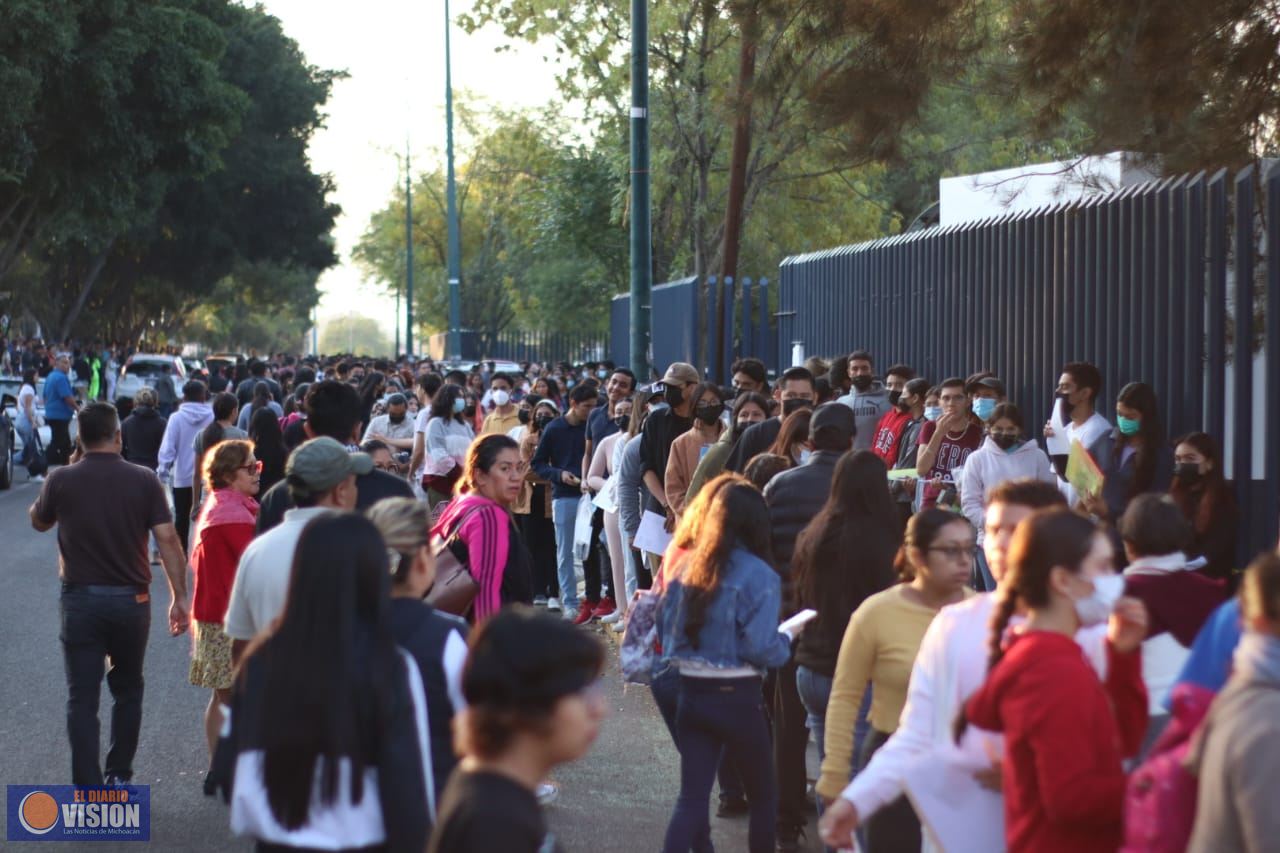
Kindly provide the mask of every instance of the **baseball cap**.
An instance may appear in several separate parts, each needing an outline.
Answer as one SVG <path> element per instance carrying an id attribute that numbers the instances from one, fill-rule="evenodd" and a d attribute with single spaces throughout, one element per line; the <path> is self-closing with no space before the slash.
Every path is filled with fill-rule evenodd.
<path id="1" fill-rule="evenodd" d="M 350 474 L 363 475 L 373 470 L 373 460 L 369 455 L 359 452 L 351 453 L 341 443 L 330 437 L 319 437 L 303 443 L 289 456 L 285 468 L 286 478 L 291 490 L 311 494 L 322 493 L 338 485 Z"/>
<path id="2" fill-rule="evenodd" d="M 664 385 L 667 383 L 696 384 L 700 381 L 700 376 L 696 368 L 690 364 L 682 362 L 674 362 L 669 365 L 661 381 Z"/>
<path id="3" fill-rule="evenodd" d="M 989 376 L 981 379 L 974 383 L 975 389 L 982 388 L 993 390 L 999 397 L 1005 397 L 1005 387 L 1001 380 L 993 376 Z M 971 389 L 970 393 L 974 393 Z"/>
<path id="4" fill-rule="evenodd" d="M 396 392 L 387 397 L 386 402 L 386 406 L 399 405 L 407 405 L 407 399 L 403 393 Z"/>
<path id="5" fill-rule="evenodd" d="M 827 430 L 841 435 L 852 436 L 856 434 L 856 422 L 854 412 L 848 405 L 838 402 L 829 402 L 819 406 L 814 410 L 810 420 L 810 438 L 814 437 L 822 430 Z"/>

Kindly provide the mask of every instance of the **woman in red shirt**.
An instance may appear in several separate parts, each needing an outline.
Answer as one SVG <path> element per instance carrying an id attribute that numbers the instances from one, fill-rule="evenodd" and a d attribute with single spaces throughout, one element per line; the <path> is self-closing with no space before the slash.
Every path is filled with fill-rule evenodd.
<path id="1" fill-rule="evenodd" d="M 1140 645 L 1146 630 L 1146 612 L 1138 601 L 1122 598 L 1124 579 L 1113 571 L 1113 546 L 1092 522 L 1063 508 L 1038 511 L 1018 526 L 1010 548 L 1010 569 L 1001 586 L 992 620 L 991 671 L 986 683 L 967 701 L 960 728 L 967 722 L 1005 735 L 1003 770 L 1006 836 L 1009 852 L 1117 851 L 1122 841 L 1125 776 L 1121 760 L 1138 752 L 1147 723 L 1147 698 L 1142 678 Z M 1107 621 L 1115 609 L 1109 630 L 1106 684 L 1101 683 L 1074 638 L 1079 629 Z M 1019 608 L 1025 608 L 1027 619 L 1009 643 L 1004 640 L 1009 621 Z"/>
<path id="2" fill-rule="evenodd" d="M 252 443 L 245 440 L 226 440 L 217 444 L 204 458 L 202 477 L 207 496 L 195 527 L 190 558 L 194 579 L 192 614 L 193 622 L 193 652 L 189 675 L 190 684 L 211 689 L 212 693 L 205 715 L 205 729 L 211 758 L 222 726 L 221 705 L 229 705 L 234 676 L 230 639 L 222 630 L 233 582 L 241 555 L 254 535 L 258 506 L 254 496 L 259 492 L 262 463 L 255 458 Z"/>

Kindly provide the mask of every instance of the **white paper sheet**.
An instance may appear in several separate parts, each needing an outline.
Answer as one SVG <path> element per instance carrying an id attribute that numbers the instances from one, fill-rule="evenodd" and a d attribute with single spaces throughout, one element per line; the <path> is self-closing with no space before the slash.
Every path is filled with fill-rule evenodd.
<path id="1" fill-rule="evenodd" d="M 806 623 L 817 617 L 818 613 L 815 609 L 807 608 L 798 612 L 781 623 L 778 627 L 778 631 L 787 635 L 793 638 L 797 636 Z"/>
<path id="2" fill-rule="evenodd" d="M 665 516 L 646 510 L 642 514 L 641 522 L 633 543 L 634 547 L 642 551 L 658 555 L 663 555 L 673 536 L 665 530 Z"/>
<path id="3" fill-rule="evenodd" d="M 1067 421 L 1064 410 L 1065 402 L 1059 398 L 1054 403 L 1049 420 L 1054 431 L 1053 436 L 1045 436 L 1047 452 L 1050 456 L 1063 456 L 1069 453 L 1070 445 L 1067 433 Z"/>
<path id="4" fill-rule="evenodd" d="M 957 751 L 931 752 L 910 764 L 904 774 L 904 789 L 924 829 L 942 853 L 1002 853 L 1006 848 L 1003 801 L 1001 796 L 980 786 L 972 776 L 977 768 L 972 765 L 972 759 Z"/>

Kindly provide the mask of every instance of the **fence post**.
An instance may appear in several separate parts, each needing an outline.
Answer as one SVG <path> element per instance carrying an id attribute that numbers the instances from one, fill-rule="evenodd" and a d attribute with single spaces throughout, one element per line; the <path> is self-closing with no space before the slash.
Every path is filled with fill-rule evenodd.
<path id="1" fill-rule="evenodd" d="M 1225 353 L 1225 339 L 1228 253 L 1227 246 L 1227 169 L 1220 169 L 1209 181 L 1209 246 L 1207 319 L 1208 323 L 1207 352 L 1215 356 Z M 1225 385 L 1224 356 L 1217 375 L 1208 376 L 1207 416 L 1204 427 L 1212 435 L 1221 436 L 1225 446 Z"/>
<path id="2" fill-rule="evenodd" d="M 1280 428 L 1280 261 L 1280 164 L 1274 164 L 1269 172 L 1266 181 L 1267 224 L 1266 247 L 1266 295 L 1265 314 L 1266 336 L 1264 341 L 1266 386 L 1264 421 L 1264 434 L 1271 435 L 1273 430 Z M 1280 522 L 1280 494 L 1277 490 L 1277 484 L 1280 480 L 1280 444 L 1275 439 L 1264 442 L 1264 469 L 1265 497 L 1263 527 L 1263 543 L 1274 543 L 1277 539 Z"/>
<path id="3" fill-rule="evenodd" d="M 778 365 L 774 353 L 776 349 L 776 339 L 773 333 L 773 328 L 768 291 L 768 279 L 762 277 L 757 284 L 757 300 L 759 304 L 759 309 L 757 333 L 758 346 L 760 350 L 759 357 L 765 362 L 766 370 L 776 370 Z"/>
<path id="4" fill-rule="evenodd" d="M 717 309 L 718 304 L 716 290 L 717 276 L 707 276 L 706 281 L 706 313 L 703 328 L 706 333 L 700 336 L 703 343 L 701 355 L 701 364 L 697 364 L 700 376 L 705 376 L 714 363 L 719 347 L 719 339 L 716 330 L 718 314 Z"/>
<path id="5" fill-rule="evenodd" d="M 723 317 L 720 326 L 721 334 L 720 349 L 716 365 L 716 371 L 713 379 L 718 383 L 724 383 L 725 374 L 732 360 L 734 321 L 735 293 L 734 280 L 732 276 L 725 276 L 723 280 L 723 292 L 722 305 Z"/>
<path id="6" fill-rule="evenodd" d="M 1233 475 L 1238 505 L 1252 516 L 1250 495 L 1252 484 L 1251 452 L 1252 448 L 1252 327 L 1254 271 L 1253 238 L 1255 203 L 1254 182 L 1254 165 L 1250 163 L 1235 176 L 1235 217 L 1234 374 Z M 1254 543 L 1250 542 L 1237 556 L 1241 564 L 1248 556 L 1248 550 Z"/>
<path id="7" fill-rule="evenodd" d="M 734 357 L 755 356 L 754 347 L 752 318 L 753 304 L 752 279 L 744 278 L 742 282 L 742 310 L 739 342 L 734 353 Z M 727 365 L 727 371 L 731 370 L 731 365 Z"/>

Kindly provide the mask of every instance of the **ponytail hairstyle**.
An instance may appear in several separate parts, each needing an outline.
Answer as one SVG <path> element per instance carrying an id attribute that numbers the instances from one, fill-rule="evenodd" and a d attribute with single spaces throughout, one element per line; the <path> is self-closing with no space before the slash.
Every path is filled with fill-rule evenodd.
<path id="1" fill-rule="evenodd" d="M 1009 622 L 1020 603 L 1033 608 L 1047 606 L 1050 597 L 1049 580 L 1053 568 L 1063 566 L 1074 572 L 1079 571 L 1100 532 L 1094 523 L 1064 507 L 1039 509 L 1018 524 L 1010 544 L 1006 573 L 999 588 L 990 624 L 989 655 L 989 672 L 1001 661 L 1004 655 L 1003 638 Z M 968 724 L 963 705 L 953 725 L 954 739 L 958 745 L 967 729 Z"/>
<path id="2" fill-rule="evenodd" d="M 908 523 L 905 536 L 895 558 L 893 567 L 902 583 L 911 583 L 915 578 L 915 570 L 910 557 L 910 551 L 914 548 L 926 553 L 944 527 L 959 520 L 967 520 L 961 515 L 950 511 L 933 507 L 921 511 L 912 516 Z"/>
<path id="3" fill-rule="evenodd" d="M 397 497 L 380 500 L 367 510 L 366 515 L 378 529 L 386 546 L 392 583 L 403 584 L 408 580 L 413 563 L 421 548 L 429 542 L 430 510 L 426 503 L 412 498 Z"/>
<path id="4" fill-rule="evenodd" d="M 1158 453 L 1165 444 L 1165 434 L 1160 418 L 1157 396 L 1151 386 L 1143 382 L 1131 382 L 1123 387 L 1118 395 L 1117 402 L 1137 410 L 1141 417 L 1141 427 L 1138 435 L 1139 445 L 1136 451 L 1134 474 L 1127 497 L 1132 498 L 1150 490 L 1154 480 Z"/>
<path id="5" fill-rule="evenodd" d="M 691 552 L 680 577 L 685 590 L 685 633 L 694 649 L 699 646 L 699 635 L 705 624 L 707 611 L 718 590 L 720 580 L 726 570 L 733 550 L 742 548 L 770 564 L 771 548 L 769 513 L 761 492 L 749 483 L 735 482 L 718 490 L 708 508 L 700 533 L 699 541 Z"/>

